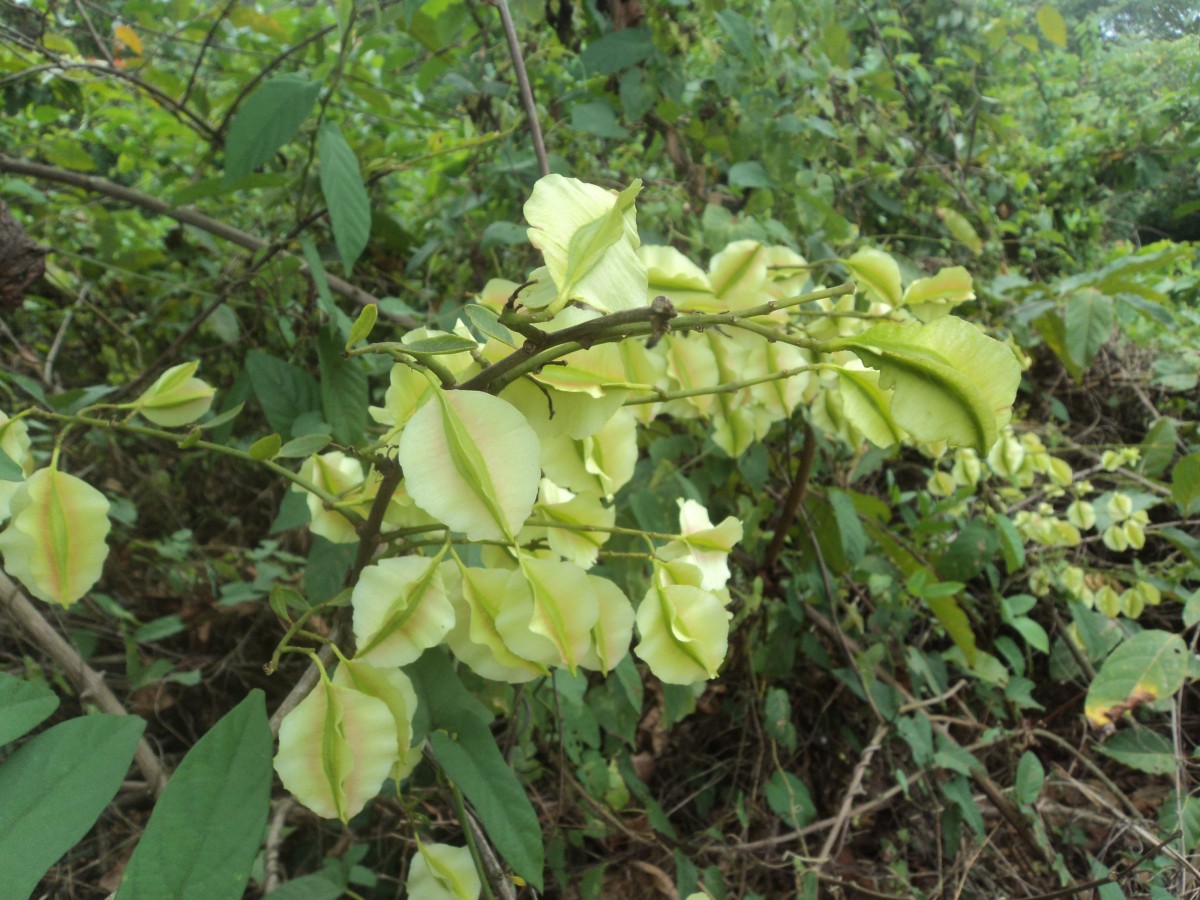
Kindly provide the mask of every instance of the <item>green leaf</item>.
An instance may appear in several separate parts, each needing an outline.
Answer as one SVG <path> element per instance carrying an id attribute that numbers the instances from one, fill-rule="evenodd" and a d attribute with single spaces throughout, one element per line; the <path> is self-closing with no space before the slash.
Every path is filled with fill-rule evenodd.
<path id="1" fill-rule="evenodd" d="M 836 521 L 845 559 L 851 565 L 856 564 L 862 557 L 866 549 L 866 535 L 850 495 L 838 489 L 829 489 L 827 496 Z"/>
<path id="2" fill-rule="evenodd" d="M 363 442 L 367 422 L 368 386 L 367 375 L 359 358 L 346 358 L 343 354 L 343 342 L 340 336 L 331 326 L 324 329 L 318 337 L 317 346 L 320 371 L 320 396 L 324 417 L 333 430 L 333 436 L 339 443 L 352 446 Z"/>
<path id="3" fill-rule="evenodd" d="M 1191 517 L 1200 511 L 1200 453 L 1193 453 L 1180 459 L 1172 471 L 1171 495 L 1184 517 Z"/>
<path id="4" fill-rule="evenodd" d="M 922 326 L 879 324 L 860 334 L 828 342 L 832 349 L 852 349 L 865 364 L 880 371 L 880 387 L 894 389 L 891 412 L 896 422 L 920 441 L 931 443 L 944 440 L 956 446 L 972 447 L 985 455 L 1011 417 L 1011 407 L 1020 379 L 1020 365 L 1008 346 L 983 334 L 978 328 L 954 316 L 945 316 Z"/>
<path id="5" fill-rule="evenodd" d="M 1172 743 L 1167 737 L 1146 727 L 1133 727 L 1119 732 L 1097 746 L 1100 752 L 1125 765 L 1151 775 L 1169 775 L 1174 773 L 1180 764 L 1176 757 Z"/>
<path id="6" fill-rule="evenodd" d="M 468 718 L 453 738 L 441 730 L 429 734 L 430 745 L 441 767 L 460 788 L 477 812 L 485 830 L 495 847 L 519 875 L 540 890 L 543 886 L 543 856 L 541 828 L 536 814 L 516 774 L 500 752 L 491 730 Z"/>
<path id="7" fill-rule="evenodd" d="M 1015 795 L 1018 802 L 1023 805 L 1029 806 L 1035 802 L 1041 791 L 1045 781 L 1045 770 L 1037 755 L 1031 751 L 1026 751 L 1022 756 L 1018 764 L 1015 780 Z"/>
<path id="8" fill-rule="evenodd" d="M 1012 574 L 1024 567 L 1026 558 L 1024 543 L 1011 520 L 997 512 L 992 515 L 992 521 L 995 527 L 1007 572 Z"/>
<path id="9" fill-rule="evenodd" d="M 977 255 L 983 250 L 983 243 L 975 229 L 967 217 L 956 210 L 944 207 L 938 207 L 936 213 L 955 240 L 965 245 L 972 254 Z"/>
<path id="10" fill-rule="evenodd" d="M 82 839 L 118 790 L 127 771 L 146 722 L 135 716 L 93 715 L 65 721 L 30 739 L 0 766 L 0 858 L 3 862 L 3 886 L 6 897 L 30 897 L 50 865 Z"/>
<path id="11" fill-rule="evenodd" d="M 0 481 L 16 482 L 20 482 L 25 479 L 26 473 L 23 468 L 10 457 L 4 450 L 0 449 Z"/>
<path id="12" fill-rule="evenodd" d="M 312 433 L 292 440 L 281 446 L 275 455 L 284 458 L 305 458 L 318 453 L 334 439 L 331 435 L 322 433 Z"/>
<path id="13" fill-rule="evenodd" d="M 589 75 L 612 75 L 638 64 L 654 52 L 654 47 L 650 33 L 647 29 L 638 27 L 621 29 L 605 35 L 598 40 L 591 42 L 580 56 L 580 61 Z"/>
<path id="14" fill-rule="evenodd" d="M 816 819 L 816 809 L 807 786 L 792 773 L 784 771 L 775 771 L 765 786 L 765 795 L 770 809 L 791 828 L 801 828 Z"/>
<path id="15" fill-rule="evenodd" d="M 60 703 L 58 696 L 46 686 L 21 679 L 0 671 L 0 747 L 20 737 L 35 727 L 55 711 Z"/>
<path id="16" fill-rule="evenodd" d="M 374 303 L 368 303 L 362 310 L 352 326 L 343 350 L 348 351 L 361 341 L 368 337 L 373 329 L 378 317 L 379 309 L 378 305 Z"/>
<path id="17" fill-rule="evenodd" d="M 282 445 L 282 440 L 276 432 L 254 441 L 247 450 L 248 455 L 253 459 L 259 461 L 266 461 L 275 458 L 280 452 Z"/>
<path id="18" fill-rule="evenodd" d="M 461 311 L 463 319 L 472 330 L 486 338 L 494 339 L 516 349 L 521 340 L 506 326 L 499 322 L 499 316 L 490 309 L 478 304 L 471 303 L 464 306 Z"/>
<path id="19" fill-rule="evenodd" d="M 1180 801 L 1175 791 L 1171 791 L 1164 800 L 1159 812 L 1159 826 L 1164 833 L 1171 834 L 1178 830 L 1182 831 L 1182 848 L 1185 853 L 1191 853 L 1200 843 L 1200 797 L 1190 795 L 1185 797 Z M 1180 812 L 1182 812 L 1182 821 L 1180 821 Z"/>
<path id="20" fill-rule="evenodd" d="M 336 124 L 326 121 L 321 127 L 318 138 L 318 151 L 320 182 L 330 217 L 335 244 L 348 274 L 368 243 L 371 224 L 370 202 L 362 177 L 357 158 Z"/>
<path id="21" fill-rule="evenodd" d="M 961 651 L 968 665 L 974 667 L 977 653 L 976 640 L 968 619 L 958 603 L 956 596 L 965 586 L 960 582 L 938 582 L 933 574 L 926 569 L 921 569 L 908 578 L 906 586 L 909 592 L 924 601 Z"/>
<path id="22" fill-rule="evenodd" d="M 773 186 L 773 182 L 761 162 L 755 161 L 742 161 L 730 167 L 728 175 L 728 182 L 731 187 L 746 188 L 769 188 Z"/>
<path id="23" fill-rule="evenodd" d="M 282 435 L 291 435 L 292 424 L 302 414 L 318 410 L 320 406 L 320 392 L 316 381 L 302 369 L 260 350 L 253 350 L 247 355 L 245 366 L 252 388 L 272 429 Z"/>
<path id="24" fill-rule="evenodd" d="M 492 716 L 482 704 L 466 691 L 446 656 L 438 651 L 429 651 L 408 670 L 419 697 L 419 716 L 427 715 L 430 743 L 439 763 L 476 809 L 485 830 L 495 846 L 517 873 L 540 891 L 543 887 L 543 843 L 540 822 L 515 772 L 501 754 L 489 727 Z"/>
<path id="25" fill-rule="evenodd" d="M 1065 340 L 1067 352 L 1080 370 L 1087 370 L 1099 349 L 1107 342 L 1113 326 L 1113 299 L 1095 290 L 1085 289 L 1074 293 L 1067 301 L 1063 319 L 1065 327 Z"/>
<path id="26" fill-rule="evenodd" d="M 319 83 L 310 82 L 298 75 L 288 74 L 270 80 L 262 84 L 249 95 L 235 114 L 226 139 L 224 179 L 227 185 L 239 180 L 267 161 L 285 144 L 292 140 L 309 114 L 320 88 Z"/>
<path id="27" fill-rule="evenodd" d="M 1146 703 L 1151 703 L 1169 696 L 1181 687 L 1187 675 L 1189 653 L 1182 637 L 1165 631 L 1147 630 L 1130 637 L 1114 650 L 1104 663 L 1088 690 L 1085 706 L 1086 715 L 1094 726 L 1101 727 L 1114 723 L 1126 712 Z"/>
<path id="28" fill-rule="evenodd" d="M 272 745 L 263 692 L 255 689 L 194 745 L 170 779 L 123 874 L 117 900 L 172 898 L 176 900 L 237 900 L 242 897 L 266 826 L 272 779 L 271 757 Z"/>
<path id="29" fill-rule="evenodd" d="M 540 478 L 541 444 L 523 416 L 507 402 L 482 392 L 434 390 L 434 397 L 414 413 L 401 435 L 397 457 L 406 474 L 405 484 L 413 501 L 430 515 L 473 540 L 511 540 L 534 508 Z"/>
<path id="30" fill-rule="evenodd" d="M 1141 456 L 1140 473 L 1149 478 L 1160 478 L 1169 466 L 1175 455 L 1178 432 L 1176 420 L 1169 417 L 1160 417 L 1153 422 L 1140 445 Z"/>
<path id="31" fill-rule="evenodd" d="M 450 333 L 439 333 L 431 336 L 407 339 L 401 341 L 403 351 L 415 356 L 452 354 L 466 352 L 476 349 L 478 345 L 473 339 Z"/>
<path id="32" fill-rule="evenodd" d="M 1066 48 L 1068 35 L 1066 23 L 1060 12 L 1055 7 L 1044 5 L 1038 8 L 1036 12 L 1036 22 L 1043 36 L 1050 42 L 1061 48 Z"/>

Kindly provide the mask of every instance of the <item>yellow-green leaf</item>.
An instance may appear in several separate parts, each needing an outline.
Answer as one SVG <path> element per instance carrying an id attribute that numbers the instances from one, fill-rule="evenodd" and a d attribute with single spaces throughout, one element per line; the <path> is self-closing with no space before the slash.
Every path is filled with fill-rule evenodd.
<path id="1" fill-rule="evenodd" d="M 967 218 L 957 211 L 949 208 L 939 207 L 936 214 L 941 219 L 952 236 L 958 241 L 966 246 L 971 253 L 977 255 L 982 251 L 983 244 L 981 239 L 973 226 Z"/>
<path id="2" fill-rule="evenodd" d="M 1066 23 L 1060 12 L 1055 7 L 1044 5 L 1039 7 L 1036 13 L 1036 20 L 1039 28 L 1046 39 L 1060 48 L 1066 48 L 1068 35 Z"/>
<path id="3" fill-rule="evenodd" d="M 1187 677 L 1189 653 L 1185 642 L 1177 635 L 1162 630 L 1145 630 L 1127 639 L 1106 659 L 1089 688 L 1085 705 L 1086 716 L 1096 728 L 1115 723 L 1122 715 L 1141 705 L 1168 697 L 1180 688 Z"/>
<path id="4" fill-rule="evenodd" d="M 20 485 L 10 501 L 11 521 L 0 536 L 0 549 L 7 572 L 22 582 L 31 594 L 45 601 L 68 607 L 82 597 L 100 578 L 108 551 L 106 540 L 110 525 L 107 515 L 109 504 L 103 494 L 80 479 L 51 467 L 36 472 Z"/>
<path id="5" fill-rule="evenodd" d="M 536 435 L 521 414 L 506 401 L 481 392 L 434 390 L 434 397 L 412 416 L 400 437 L 397 457 L 404 470 L 408 493 L 419 507 L 454 531 L 464 532 L 470 540 L 512 540 L 535 504 L 540 476 L 541 446 Z"/>

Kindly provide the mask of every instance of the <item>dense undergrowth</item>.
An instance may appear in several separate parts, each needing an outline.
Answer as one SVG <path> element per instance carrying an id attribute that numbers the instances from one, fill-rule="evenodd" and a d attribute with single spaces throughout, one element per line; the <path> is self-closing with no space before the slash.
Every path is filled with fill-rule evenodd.
<path id="1" fill-rule="evenodd" d="M 1199 53 L 1187 35 L 1131 29 L 1130 5 L 1091 15 L 1011 2 L 511 3 L 551 171 L 622 192 L 640 178 L 635 232 L 619 208 L 598 258 L 640 240 L 644 296 L 570 293 L 545 250 L 570 203 L 526 205 L 542 173 L 497 7 L 482 2 L 192 3 L 180 0 L 54 4 L 0 0 L 0 195 L 21 231 L 46 251 L 44 276 L 23 279 L 0 253 L 6 356 L 0 411 L 21 421 L 0 434 L 0 497 L 58 463 L 108 498 L 108 557 L 90 592 L 33 606 L 11 582 L 0 589 L 0 670 L 62 698 L 41 729 L 119 707 L 146 720 L 147 755 L 39 884 L 35 896 L 100 898 L 118 889 L 153 808 L 158 766 L 169 772 L 254 689 L 269 712 L 291 707 L 313 661 L 301 651 L 348 639 L 348 602 L 373 554 L 432 561 L 451 542 L 448 517 L 422 500 L 373 503 L 404 445 L 411 371 L 469 385 L 539 330 L 518 311 L 559 306 L 586 325 L 575 298 L 616 316 L 666 295 L 692 335 L 651 314 L 586 335 L 569 369 L 548 361 L 507 396 L 542 431 L 542 525 L 492 512 L 461 527 L 462 573 L 575 561 L 632 600 L 687 586 L 729 611 L 727 648 L 669 665 L 642 643 L 615 665 L 514 654 L 547 674 L 528 680 L 467 664 L 462 642 L 405 661 L 418 699 L 414 735 L 440 735 L 373 799 L 317 816 L 274 781 L 246 897 L 438 896 L 411 884 L 419 845 L 474 845 L 490 896 L 533 896 L 528 861 L 492 823 L 496 801 L 448 761 L 465 708 L 525 790 L 540 849 L 546 895 L 576 897 L 929 897 L 1200 896 L 1200 795 L 1193 783 L 1200 578 L 1200 274 L 1196 269 Z M 913 348 L 888 351 L 877 318 L 930 335 L 961 316 L 995 339 L 954 358 L 944 331 L 920 346 L 961 370 L 925 393 L 904 379 Z M 200 420 L 133 420 L 158 377 L 190 360 L 216 395 Z M 537 404 L 604 404 L 620 391 L 620 437 L 549 434 Z M 998 378 L 983 358 L 998 346 L 1020 376 L 1012 411 L 971 406 Z M 756 316 L 772 342 L 715 317 L 851 282 L 858 288 Z M 20 839 L 2 817 L 22 743 L 1 730 L 0 845 Z M 690 583 L 670 562 L 728 560 L 729 581 Z M 12 540 L 0 535 L 7 573 L 44 600 Z M 692 547 L 686 536 L 730 518 L 741 540 Z M 369 348 L 351 329 L 365 303 L 379 306 Z M 18 708 L 12 680 L 0 683 L 0 702 Z M 984 429 L 953 440 L 948 420 Z M 594 350 L 622 336 L 619 360 Z M 113 692 L 102 698 L 80 660 Z"/>

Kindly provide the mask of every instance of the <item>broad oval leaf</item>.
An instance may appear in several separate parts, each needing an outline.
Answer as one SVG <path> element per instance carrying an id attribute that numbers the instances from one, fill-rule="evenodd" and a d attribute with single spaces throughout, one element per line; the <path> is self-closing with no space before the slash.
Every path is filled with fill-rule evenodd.
<path id="1" fill-rule="evenodd" d="M 894 421 L 923 443 L 946 441 L 952 445 L 971 447 L 985 455 L 1011 417 L 1011 408 L 1020 379 L 1020 366 L 1009 346 L 983 334 L 978 328 L 956 317 L 947 316 L 921 326 L 879 324 L 856 336 L 830 341 L 831 348 L 853 350 L 865 364 L 880 371 L 879 387 L 894 389 L 891 412 Z"/>
<path id="2" fill-rule="evenodd" d="M 226 149 L 224 183 L 229 185 L 243 178 L 268 160 L 285 144 L 294 138 L 308 115 L 319 91 L 320 85 L 293 74 L 288 74 L 272 79 L 262 84 L 249 95 L 235 114 L 225 144 Z"/>
<path id="3" fill-rule="evenodd" d="M 377 794 L 396 763 L 399 751 L 395 719 L 384 701 L 349 687 L 333 684 L 323 678 L 309 695 L 282 720 L 279 730 L 279 749 L 273 763 L 284 787 L 309 809 L 325 818 L 338 818 L 345 822 L 355 815 Z"/>
<path id="4" fill-rule="evenodd" d="M 1106 659 L 1089 688 L 1085 705 L 1086 718 L 1096 727 L 1103 727 L 1114 723 L 1125 713 L 1141 705 L 1154 702 L 1172 694 L 1180 688 L 1187 676 L 1189 656 L 1186 643 L 1177 635 L 1162 630 L 1146 630 L 1127 639 Z"/>
<path id="5" fill-rule="evenodd" d="M 156 900 L 170 896 L 174 900 L 237 900 L 242 897 L 266 825 L 271 789 L 271 738 L 262 690 L 254 690 L 200 739 L 186 755 L 163 792 L 123 874 L 117 900 Z"/>
<path id="6" fill-rule="evenodd" d="M 464 532 L 470 540 L 512 540 L 534 507 L 540 478 L 541 444 L 523 416 L 506 401 L 481 392 L 433 390 L 434 397 L 412 416 L 399 439 L 398 460 L 405 471 L 405 483 L 410 496 L 420 508 L 455 531 Z"/>
<path id="7" fill-rule="evenodd" d="M 36 472 L 20 486 L 11 501 L 12 519 L 0 537 L 0 547 L 6 570 L 25 585 L 31 594 L 45 601 L 68 607 L 82 597 L 100 578 L 109 549 L 105 540 L 111 526 L 107 516 L 109 505 L 103 494 L 80 479 L 51 467 Z"/>
<path id="8" fill-rule="evenodd" d="M 364 569 L 352 593 L 353 625 L 359 657 L 368 658 L 373 665 L 401 666 L 416 660 L 424 650 L 440 643 L 455 622 L 454 610 L 447 596 L 439 568 L 440 558 L 404 557 L 383 560 Z"/>
<path id="9" fill-rule="evenodd" d="M 59 697 L 45 685 L 27 681 L 0 671 L 0 716 L 0 747 L 22 736 L 52 714 L 59 705 Z"/>
<path id="10" fill-rule="evenodd" d="M 4 896 L 16 898 L 31 896 L 44 874 L 56 860 L 82 839 L 118 791 L 146 723 L 137 716 L 93 715 L 67 720 L 28 740 L 0 766 L 0 859 L 2 863 Z"/>
<path id="11" fill-rule="evenodd" d="M 1054 7 L 1047 5 L 1041 5 L 1036 12 L 1036 22 L 1044 37 L 1052 43 L 1061 48 L 1066 48 L 1068 35 L 1066 23 L 1061 13 Z"/>

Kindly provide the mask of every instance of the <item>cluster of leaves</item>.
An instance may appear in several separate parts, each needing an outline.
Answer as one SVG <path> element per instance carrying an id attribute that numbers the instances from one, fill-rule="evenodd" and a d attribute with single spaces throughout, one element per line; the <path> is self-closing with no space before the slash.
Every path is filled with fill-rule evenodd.
<path id="1" fill-rule="evenodd" d="M 905 849 L 899 812 L 872 837 L 881 887 L 937 893 L 912 872 L 956 858 L 998 810 L 1044 874 L 1063 882 L 1109 871 L 1071 826 L 1053 824 L 1055 734 L 1020 752 L 1031 712 L 1065 701 L 1055 685 L 1087 687 L 1079 713 L 1110 740 L 1091 749 L 1150 776 L 1185 771 L 1160 723 L 1196 668 L 1182 635 L 1200 621 L 1200 547 L 1191 531 L 1199 496 L 1193 247 L 1106 245 L 1187 217 L 1189 195 L 1154 196 L 1181 176 L 1196 142 L 1191 43 L 1122 44 L 1045 6 L 821 3 L 801 22 L 792 3 L 664 6 L 633 28 L 567 3 L 546 23 L 542 3 L 513 3 L 556 169 L 630 187 L 618 192 L 555 175 L 536 182 L 511 63 L 482 3 L 379 3 L 272 11 L 139 0 L 80 24 L 31 4 L 3 31 L 4 153 L 6 195 L 44 219 L 34 233 L 53 248 L 49 283 L 30 296 L 0 442 L 5 570 L 93 631 L 120 629 L 130 690 L 168 678 L 189 698 L 201 672 L 175 671 L 165 647 L 203 626 L 144 602 L 104 564 L 108 546 L 151 560 L 154 577 L 226 614 L 242 605 L 274 616 L 276 686 L 311 663 L 317 685 L 279 723 L 278 775 L 306 807 L 361 831 L 399 802 L 412 854 L 392 867 L 357 850 L 326 863 L 309 888 L 334 892 L 404 870 L 413 896 L 465 896 L 509 888 L 487 845 L 524 881 L 615 894 L 596 842 L 674 866 L 679 894 L 782 891 L 770 867 L 709 865 L 714 846 L 736 856 L 847 809 L 881 746 L 896 776 L 873 774 L 880 791 L 938 805 L 938 849 Z M 1200 841 L 1196 804 L 1179 781 L 1158 806 L 1162 836 L 1183 856 Z M 799 865 L 788 887 L 816 896 L 843 841 L 839 820 L 813 866 Z M 257 472 L 248 488 L 281 500 L 275 519 L 238 512 L 234 463 Z M 712 722 L 739 748 L 711 765 L 729 777 L 697 789 Z M 575 784 L 566 817 L 543 826 L 527 795 Z M 808 741 L 842 741 L 856 769 L 815 768 Z M 1176 863 L 1159 847 L 1142 860 L 1154 891 L 1169 892 Z M 645 760 L 686 743 L 675 788 Z M 1133 94 L 1112 87 L 1146 80 L 1165 59 L 1174 79 Z M 955 315 L 979 312 L 1004 324 L 995 340 Z M 415 798 L 437 798 L 458 823 L 433 822 Z M 130 502 L 132 481 L 174 502 Z M 84 207 L 54 182 L 109 198 Z M 100 761 L 117 769 L 133 750 L 123 745 Z M 220 240 L 252 251 L 229 262 Z M 829 710 L 822 691 L 854 700 Z M 344 300 L 369 303 L 355 320 Z"/>

